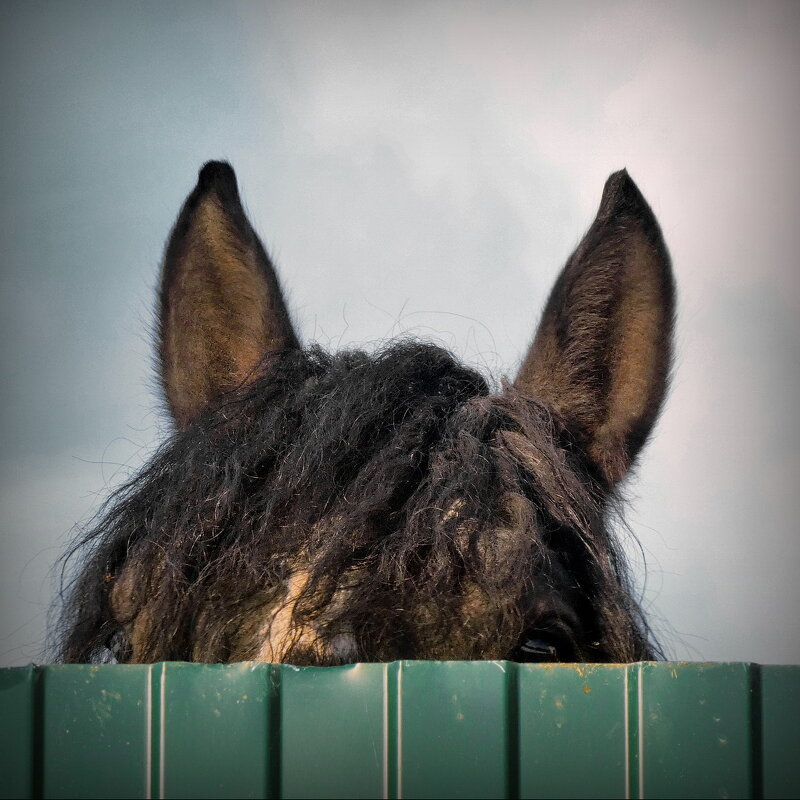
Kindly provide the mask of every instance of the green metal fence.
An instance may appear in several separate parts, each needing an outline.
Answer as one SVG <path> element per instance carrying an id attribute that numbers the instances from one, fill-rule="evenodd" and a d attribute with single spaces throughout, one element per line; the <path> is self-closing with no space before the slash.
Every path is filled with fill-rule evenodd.
<path id="1" fill-rule="evenodd" d="M 226 666 L 167 663 L 148 666 L 56 666 L 0 669 L 2 775 L 0 795 L 11 797 L 414 797 L 437 798 L 526 797 L 687 797 L 797 797 L 800 793 L 800 668 L 743 664 L 521 665 L 505 662 L 397 662 L 329 668 L 309 668 L 249 663 Z"/>

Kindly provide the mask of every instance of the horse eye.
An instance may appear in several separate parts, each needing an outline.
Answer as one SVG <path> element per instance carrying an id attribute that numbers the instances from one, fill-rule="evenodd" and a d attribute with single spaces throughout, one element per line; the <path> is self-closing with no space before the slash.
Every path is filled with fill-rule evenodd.
<path id="1" fill-rule="evenodd" d="M 541 638 L 528 638 L 519 646 L 515 652 L 513 660 L 522 663 L 555 662 L 559 660 L 557 649 L 552 643 L 545 639 Z"/>

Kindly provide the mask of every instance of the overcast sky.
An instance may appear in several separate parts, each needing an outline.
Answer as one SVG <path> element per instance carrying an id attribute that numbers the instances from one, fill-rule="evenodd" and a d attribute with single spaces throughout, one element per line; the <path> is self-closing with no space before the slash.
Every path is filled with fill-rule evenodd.
<path id="1" fill-rule="evenodd" d="M 41 659 L 47 613 L 54 599 L 54 565 L 70 538 L 120 480 L 138 469 L 168 430 L 153 383 L 150 331 L 154 287 L 165 237 L 204 160 L 223 157 L 234 163 L 249 214 L 275 258 L 301 335 L 330 347 L 368 345 L 404 332 L 433 338 L 495 378 L 513 376 L 557 272 L 593 219 L 605 178 L 625 165 L 655 210 L 672 253 L 679 290 L 678 357 L 669 403 L 629 489 L 629 520 L 646 558 L 631 550 L 654 628 L 673 659 L 800 663 L 800 485 L 800 372 L 800 157 L 800 3 L 752 3 L 202 3 L 1 3 L 0 8 L 2 323 L 0 493 L 0 665 Z"/>

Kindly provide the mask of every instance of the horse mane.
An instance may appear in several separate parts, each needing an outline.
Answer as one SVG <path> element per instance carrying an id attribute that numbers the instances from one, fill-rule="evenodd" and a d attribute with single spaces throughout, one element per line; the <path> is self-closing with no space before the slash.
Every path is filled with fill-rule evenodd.
<path id="1" fill-rule="evenodd" d="M 358 350 L 330 354 L 317 347 L 269 353 L 257 367 L 258 377 L 232 391 L 165 442 L 142 473 L 117 490 L 67 556 L 83 561 L 82 571 L 65 585 L 59 659 L 68 662 L 127 661 L 175 660 L 230 661 L 263 657 L 264 630 L 278 618 L 269 610 L 284 607 L 285 646 L 280 659 L 298 664 L 401 658 L 506 658 L 522 638 L 536 586 L 567 594 L 584 624 L 583 641 L 572 640 L 574 660 L 629 661 L 653 658 L 658 651 L 632 593 L 623 558 L 608 527 L 620 504 L 578 444 L 581 436 L 549 406 L 505 383 L 494 393 L 485 378 L 436 345 L 410 340 L 391 343 L 372 355 Z M 316 644 L 304 635 L 313 625 Z"/>

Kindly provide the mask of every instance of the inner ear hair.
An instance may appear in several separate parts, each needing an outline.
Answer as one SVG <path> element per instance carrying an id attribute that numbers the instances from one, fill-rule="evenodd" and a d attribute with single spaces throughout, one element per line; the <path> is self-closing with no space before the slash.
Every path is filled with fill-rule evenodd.
<path id="1" fill-rule="evenodd" d="M 628 472 L 658 417 L 667 388 L 671 365 L 675 291 L 669 255 L 655 216 L 627 172 L 623 170 L 608 177 L 596 219 L 562 271 L 547 302 L 537 333 L 514 382 L 517 388 L 548 403 L 564 421 L 608 485 L 616 483 Z"/>
<path id="2" fill-rule="evenodd" d="M 202 410 L 225 393 L 250 381 L 259 362 L 268 354 L 298 347 L 298 340 L 294 332 L 275 271 L 265 249 L 243 211 L 234 171 L 226 162 L 209 162 L 201 169 L 195 189 L 186 200 L 170 236 L 163 263 L 160 296 L 159 351 L 164 392 L 177 428 L 185 428 Z"/>

